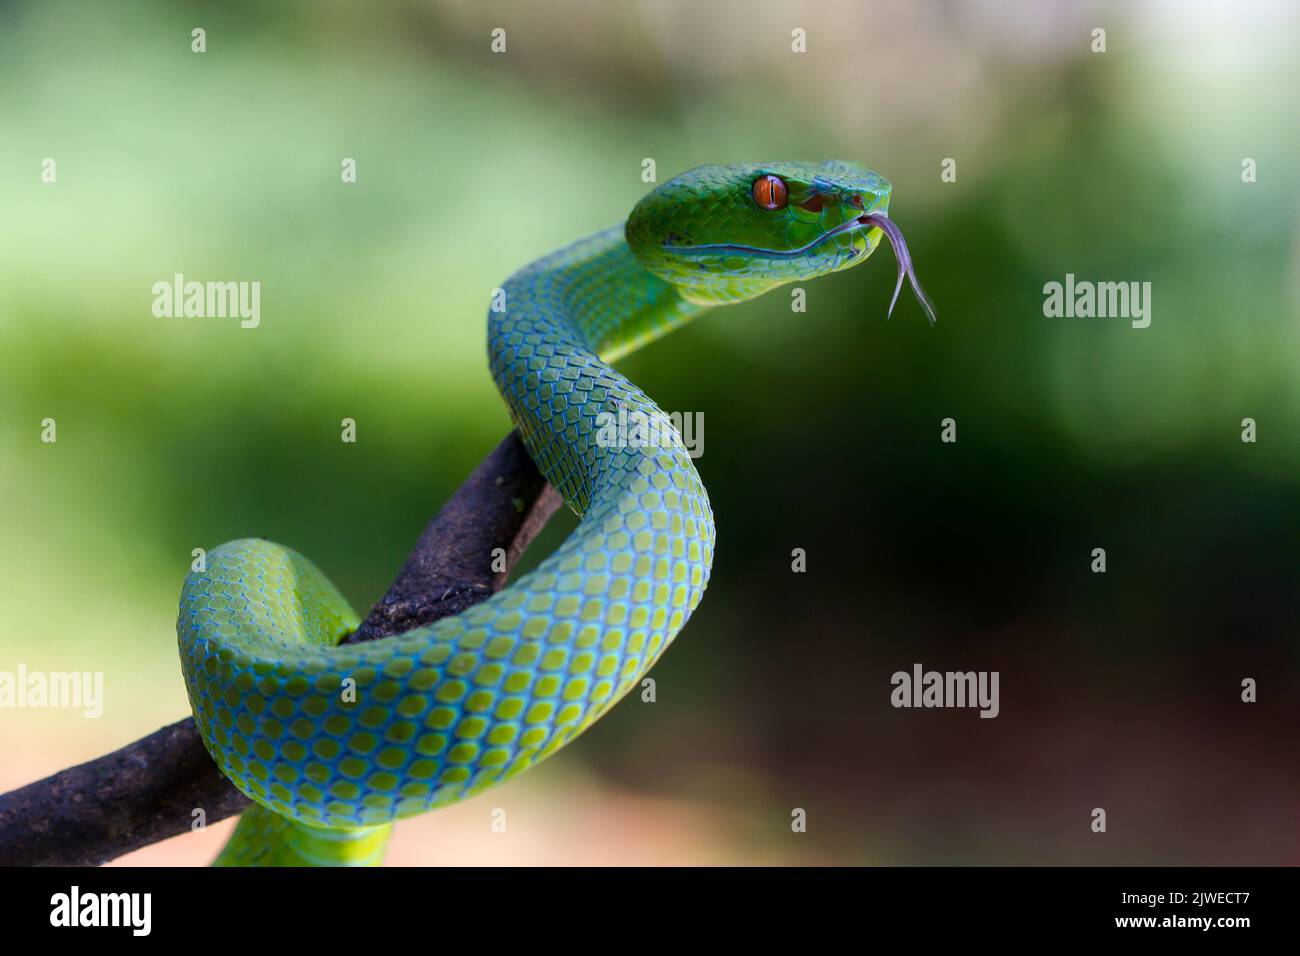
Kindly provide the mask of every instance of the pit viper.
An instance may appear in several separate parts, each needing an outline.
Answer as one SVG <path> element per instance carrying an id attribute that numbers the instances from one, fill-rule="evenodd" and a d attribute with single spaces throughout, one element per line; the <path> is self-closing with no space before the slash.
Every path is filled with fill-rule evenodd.
<path id="1" fill-rule="evenodd" d="M 701 166 L 657 186 L 638 202 L 625 223 L 571 244 L 522 268 L 495 292 L 488 317 L 487 351 L 491 373 L 532 460 L 581 520 L 572 535 L 534 570 L 462 614 L 373 642 L 339 644 L 360 622 L 347 600 L 312 562 L 290 548 L 261 539 L 234 540 L 210 551 L 204 569 L 188 574 L 181 593 L 177 630 L 182 669 L 193 716 L 206 748 L 222 772 L 252 801 L 216 861 L 217 865 L 371 865 L 381 862 L 394 821 L 465 799 L 551 755 L 594 723 L 643 678 L 685 624 L 706 590 L 716 535 L 706 490 L 670 419 L 644 392 L 611 367 L 611 362 L 716 306 L 739 303 L 790 282 L 807 280 L 864 262 L 886 236 L 899 263 L 891 313 L 905 275 L 932 322 L 933 309 L 918 283 L 901 233 L 887 214 L 892 188 L 882 176 L 855 162 L 757 163 Z M 639 425 L 623 433 L 607 427 L 616 417 Z"/>

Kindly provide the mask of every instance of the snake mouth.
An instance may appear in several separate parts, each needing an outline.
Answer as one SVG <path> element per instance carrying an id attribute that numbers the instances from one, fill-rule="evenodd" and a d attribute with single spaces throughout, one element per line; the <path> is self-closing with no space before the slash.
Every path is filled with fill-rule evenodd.
<path id="1" fill-rule="evenodd" d="M 738 252 L 771 259 L 792 259 L 804 256 L 831 238 L 849 232 L 861 231 L 861 227 L 867 224 L 868 215 L 863 215 L 831 228 L 804 245 L 788 250 L 777 250 L 763 247 L 741 244 L 719 243 L 710 243 L 694 245 L 676 245 L 665 239 L 663 246 L 664 250 L 685 255 L 724 252 Z"/>
<path id="2" fill-rule="evenodd" d="M 793 259 L 807 255 L 825 242 L 839 235 L 877 228 L 888 238 L 898 265 L 897 281 L 887 314 L 891 316 L 905 277 L 907 278 L 931 325 L 936 321 L 934 306 L 917 279 L 909 250 L 900 228 L 882 212 L 868 212 L 831 228 L 804 245 L 790 250 L 777 250 L 741 244 L 706 244 L 686 246 L 672 244 L 666 240 L 663 244 L 664 249 L 682 255 L 728 252 L 740 253 L 772 259 Z"/>

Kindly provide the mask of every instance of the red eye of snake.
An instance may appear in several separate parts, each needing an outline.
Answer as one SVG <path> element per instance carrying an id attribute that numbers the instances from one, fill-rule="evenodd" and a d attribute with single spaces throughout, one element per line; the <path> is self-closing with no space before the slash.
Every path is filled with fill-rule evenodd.
<path id="1" fill-rule="evenodd" d="M 781 178 L 771 174 L 761 176 L 754 181 L 752 188 L 752 193 L 754 200 L 760 207 L 770 210 L 778 210 L 786 207 L 788 199 L 788 192 L 786 184 Z"/>

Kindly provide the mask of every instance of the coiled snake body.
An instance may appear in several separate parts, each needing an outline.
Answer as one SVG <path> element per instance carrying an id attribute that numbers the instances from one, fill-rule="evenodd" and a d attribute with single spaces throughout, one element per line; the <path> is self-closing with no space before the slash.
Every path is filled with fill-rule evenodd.
<path id="1" fill-rule="evenodd" d="M 608 363 L 714 306 L 743 301 L 789 281 L 814 277 L 864 261 L 886 235 L 919 296 L 901 235 L 886 216 L 891 186 L 857 163 L 750 163 L 698 168 L 659 186 L 639 202 L 626 222 L 525 266 L 504 285 L 504 308 L 489 313 L 488 350 L 491 371 L 532 458 L 581 521 L 567 541 L 539 567 L 480 605 L 429 626 L 368 643 L 338 645 L 360 622 L 352 608 L 314 563 L 290 549 L 261 539 L 236 540 L 211 551 L 206 570 L 186 577 L 177 627 L 183 672 L 196 724 L 217 765 L 251 800 L 218 864 L 378 864 L 395 820 L 460 800 L 527 768 L 577 737 L 635 685 L 679 632 L 703 595 L 713 558 L 714 526 L 707 496 L 687 451 L 680 444 L 601 441 L 602 412 L 648 423 L 647 434 L 673 434 L 667 415 Z"/>

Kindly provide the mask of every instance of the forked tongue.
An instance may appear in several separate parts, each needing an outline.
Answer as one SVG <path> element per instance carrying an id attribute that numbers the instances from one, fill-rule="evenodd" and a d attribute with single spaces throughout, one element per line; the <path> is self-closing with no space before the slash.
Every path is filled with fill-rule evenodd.
<path id="1" fill-rule="evenodd" d="M 905 275 L 910 282 L 911 286 L 929 321 L 933 325 L 936 320 L 933 304 L 922 288 L 916 276 L 908 248 L 901 231 L 895 223 L 882 213 L 870 213 L 859 217 L 859 221 L 873 225 L 881 229 L 890 241 L 898 266 L 898 277 L 887 315 L 892 315 Z"/>

